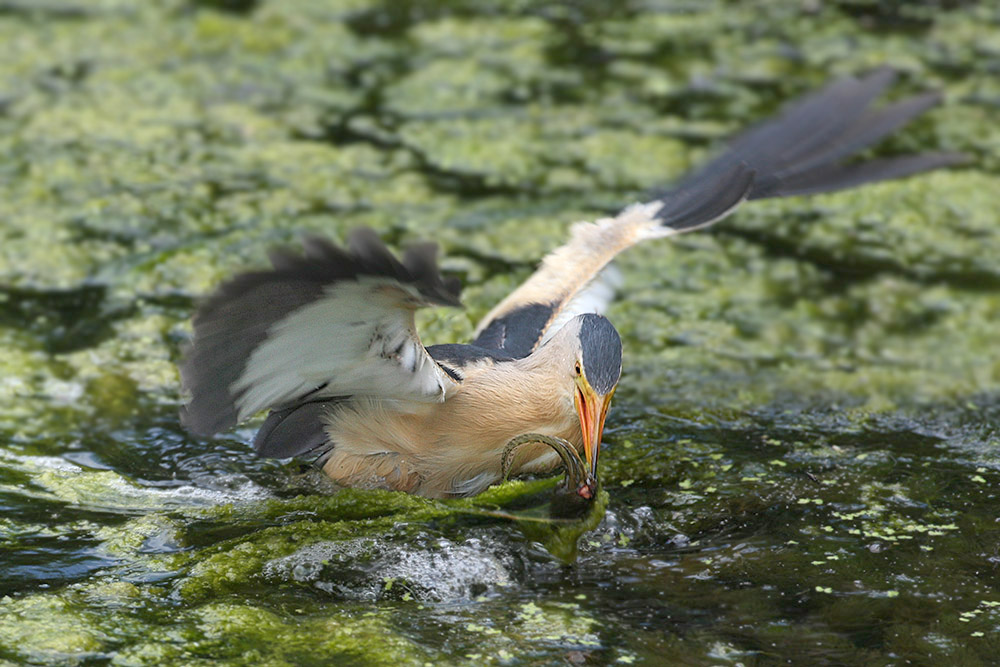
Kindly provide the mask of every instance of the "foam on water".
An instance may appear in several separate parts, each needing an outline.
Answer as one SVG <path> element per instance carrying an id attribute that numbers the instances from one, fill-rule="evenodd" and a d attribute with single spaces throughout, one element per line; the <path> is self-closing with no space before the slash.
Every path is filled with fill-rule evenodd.
<path id="1" fill-rule="evenodd" d="M 492 548 L 479 539 L 471 538 L 459 543 L 444 539 L 429 540 L 417 547 L 402 546 L 376 539 L 363 538 L 341 542 L 319 542 L 305 547 L 292 555 L 271 561 L 265 565 L 263 572 L 268 579 L 289 580 L 309 584 L 332 595 L 349 599 L 368 600 L 400 596 L 439 602 L 453 602 L 471 599 L 488 591 L 512 585 L 510 558 L 500 549 Z"/>

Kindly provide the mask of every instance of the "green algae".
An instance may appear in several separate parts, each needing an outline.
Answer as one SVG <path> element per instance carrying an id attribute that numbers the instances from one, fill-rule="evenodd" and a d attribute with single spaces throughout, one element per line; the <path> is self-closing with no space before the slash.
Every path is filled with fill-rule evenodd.
<path id="1" fill-rule="evenodd" d="M 0 601 L 0 643 L 8 647 L 17 647 L 22 655 L 47 658 L 52 661 L 97 653 L 103 644 L 102 632 L 66 603 L 51 597 L 36 596 L 20 600 L 5 598 Z"/>
<path id="2" fill-rule="evenodd" d="M 252 532 L 202 548 L 191 561 L 181 556 L 172 559 L 175 567 L 191 565 L 176 591 L 187 600 L 204 599 L 222 592 L 240 590 L 266 570 L 268 564 L 315 546 L 345 543 L 359 535 L 417 534 L 428 521 L 443 524 L 460 523 L 470 517 L 503 521 L 508 526 L 517 525 L 528 539 L 539 544 L 550 554 L 567 565 L 576 561 L 578 541 L 601 523 L 608 500 L 607 493 L 602 491 L 589 512 L 578 520 L 551 520 L 541 509 L 524 511 L 521 506 L 542 494 L 552 493 L 558 482 L 553 478 L 529 482 L 514 481 L 495 486 L 473 498 L 440 501 L 416 497 L 389 491 L 344 489 L 332 496 L 301 496 L 291 499 L 215 507 L 201 513 L 204 521 L 223 522 L 237 529 L 241 524 L 249 523 L 256 527 Z M 373 544 L 359 552 L 351 551 L 354 564 L 364 561 L 363 554 L 371 559 Z M 265 523 L 279 523 L 261 529 Z"/>
<path id="3" fill-rule="evenodd" d="M 990 663 L 998 652 L 995 562 L 1000 376 L 995 334 L 1000 317 L 997 223 L 999 14 L 990 3 L 767 2 L 481 3 L 202 1 L 3 2 L 0 34 L 0 375 L 0 571 L 0 660 L 14 663 L 211 664 L 415 664 L 690 663 Z M 886 63 L 902 70 L 896 95 L 939 88 L 944 103 L 871 154 L 958 149 L 971 157 L 961 168 L 821 197 L 758 202 L 712 231 L 637 248 L 620 259 L 627 297 L 608 312 L 625 341 L 625 370 L 608 426 L 600 476 L 609 494 L 605 518 L 576 542 L 584 527 L 510 520 L 549 494 L 556 479 L 504 484 L 473 499 L 437 502 L 384 492 L 331 490 L 290 464 L 253 459 L 246 431 L 198 442 L 179 431 L 176 369 L 196 300 L 237 269 L 265 264 L 265 247 L 294 242 L 303 231 L 340 237 L 355 225 L 372 225 L 396 247 L 430 236 L 443 244 L 445 270 L 465 280 L 464 309 L 419 314 L 428 343 L 465 340 L 480 317 L 563 239 L 570 223 L 607 214 L 655 189 L 711 153 L 722 138 L 826 80 Z M 537 539 L 577 560 L 566 569 L 531 543 Z"/>

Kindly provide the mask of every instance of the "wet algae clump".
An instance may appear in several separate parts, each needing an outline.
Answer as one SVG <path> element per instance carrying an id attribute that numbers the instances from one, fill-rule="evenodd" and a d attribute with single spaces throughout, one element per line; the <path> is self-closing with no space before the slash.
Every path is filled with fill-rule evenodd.
<path id="1" fill-rule="evenodd" d="M 1000 467 L 1000 264 L 999 10 L 989 2 L 488 2 L 44 0 L 0 3 L 0 491 L 0 661 L 15 664 L 662 664 L 665 655 L 678 664 L 991 664 L 1000 652 L 996 506 Z M 256 459 L 250 451 L 251 428 L 201 442 L 179 429 L 178 361 L 196 302 L 224 276 L 265 262 L 265 249 L 308 231 L 338 237 L 357 225 L 373 226 L 394 247 L 429 237 L 442 243 L 446 273 L 464 279 L 466 310 L 420 314 L 426 343 L 457 342 L 565 236 L 569 223 L 607 214 L 661 186 L 710 154 L 724 137 L 831 78 L 885 64 L 901 71 L 891 98 L 938 88 L 943 103 L 871 152 L 873 157 L 922 150 L 962 151 L 971 157 L 963 167 L 831 195 L 756 202 L 712 230 L 636 248 L 620 259 L 626 297 L 607 313 L 622 334 L 626 364 L 605 436 L 596 527 L 580 536 L 574 567 L 553 558 L 561 533 L 567 559 L 585 522 L 539 522 L 557 479 L 509 482 L 473 499 L 440 502 L 379 491 L 338 490 L 297 463 Z"/>

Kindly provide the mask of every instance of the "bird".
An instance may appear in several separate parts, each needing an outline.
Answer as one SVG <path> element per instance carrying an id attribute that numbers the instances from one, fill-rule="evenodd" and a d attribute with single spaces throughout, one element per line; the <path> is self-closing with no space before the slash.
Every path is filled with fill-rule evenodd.
<path id="1" fill-rule="evenodd" d="M 269 252 L 271 268 L 246 271 L 222 283 L 198 308 L 193 318 L 193 336 L 178 369 L 187 398 L 180 420 L 195 435 L 208 437 L 269 411 L 252 443 L 258 456 L 308 459 L 341 486 L 389 489 L 435 498 L 476 495 L 504 477 L 505 445 L 522 434 L 535 433 L 569 442 L 590 471 L 580 496 L 593 493 L 604 426 L 622 371 L 623 341 L 603 313 L 615 294 L 614 256 L 636 244 L 711 226 L 749 200 L 828 192 L 958 164 L 964 155 L 940 151 L 845 162 L 939 102 L 940 95 L 931 91 L 879 106 L 873 104 L 893 84 L 896 72 L 885 66 L 866 74 L 838 79 L 739 135 L 713 159 L 652 200 L 627 206 L 618 215 L 572 224 L 569 241 L 543 258 L 536 271 L 481 319 L 470 342 L 423 346 L 416 329 L 415 312 L 427 306 L 461 306 L 459 280 L 441 275 L 435 243 L 416 243 L 397 258 L 370 228 L 354 229 L 343 248 L 322 236 L 305 236 L 301 251 L 282 247 Z M 561 457 L 542 442 L 522 445 L 510 472 L 541 475 L 557 468 Z"/>

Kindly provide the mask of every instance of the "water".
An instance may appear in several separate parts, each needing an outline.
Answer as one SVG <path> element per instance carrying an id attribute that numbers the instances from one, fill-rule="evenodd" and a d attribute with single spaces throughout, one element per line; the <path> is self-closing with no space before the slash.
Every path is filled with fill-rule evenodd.
<path id="1" fill-rule="evenodd" d="M 1000 555 L 995 490 L 1000 479 L 999 226 L 996 9 L 989 4 L 767 3 L 527 3 L 227 2 L 3 2 L 0 37 L 9 53 L 0 64 L 0 577 L 0 659 L 16 664 L 949 664 L 990 664 L 1000 650 Z M 177 370 L 196 300 L 233 271 L 263 263 L 265 248 L 310 230 L 339 238 L 354 225 L 372 225 L 393 245 L 431 237 L 443 244 L 445 271 L 464 280 L 466 310 L 421 314 L 426 343 L 456 341 L 564 236 L 569 222 L 600 216 L 653 190 L 705 156 L 719 138 L 838 73 L 857 72 L 885 61 L 904 69 L 896 94 L 939 87 L 947 102 L 878 149 L 887 154 L 928 148 L 968 152 L 968 167 L 836 195 L 758 203 L 711 231 L 635 249 L 621 259 L 625 297 L 609 313 L 625 341 L 625 369 L 606 432 L 601 477 L 610 499 L 603 522 L 580 539 L 577 561 L 567 567 L 510 520 L 483 510 L 544 504 L 550 484 L 509 485 L 471 501 L 438 502 L 385 492 L 339 491 L 299 463 L 256 459 L 249 450 L 254 425 L 205 441 L 180 429 Z"/>

